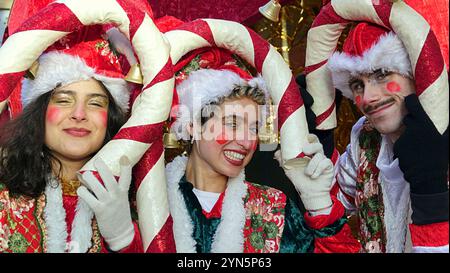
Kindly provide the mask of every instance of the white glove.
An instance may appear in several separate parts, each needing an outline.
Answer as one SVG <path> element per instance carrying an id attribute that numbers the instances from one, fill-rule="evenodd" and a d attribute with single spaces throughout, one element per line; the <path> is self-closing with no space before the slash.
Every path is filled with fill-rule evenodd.
<path id="1" fill-rule="evenodd" d="M 300 194 L 301 199 L 305 207 L 309 211 L 317 211 L 332 207 L 332 202 L 330 192 L 334 175 L 334 169 L 332 161 L 325 156 L 322 145 L 314 134 L 308 134 L 308 143 L 304 145 L 303 152 L 306 155 L 312 157 L 310 160 L 307 159 L 299 161 L 295 166 L 289 167 L 283 165 L 282 163 L 280 149 L 275 154 L 275 158 L 283 168 L 287 177 L 291 180 L 297 190 Z"/>
<path id="2" fill-rule="evenodd" d="M 101 184 L 91 171 L 86 171 L 80 177 L 81 182 L 93 191 L 91 192 L 84 186 L 80 186 L 77 191 L 79 197 L 85 201 L 94 212 L 99 228 L 100 232 L 111 250 L 116 251 L 120 250 L 130 245 L 134 237 L 134 227 L 132 221 L 128 197 L 128 193 L 131 181 L 131 175 L 132 167 L 128 158 L 124 155 L 120 160 L 121 168 L 119 182 L 117 182 L 112 173 L 103 161 L 99 158 L 93 163 L 97 169 L 100 176 L 104 183 L 105 187 Z"/>

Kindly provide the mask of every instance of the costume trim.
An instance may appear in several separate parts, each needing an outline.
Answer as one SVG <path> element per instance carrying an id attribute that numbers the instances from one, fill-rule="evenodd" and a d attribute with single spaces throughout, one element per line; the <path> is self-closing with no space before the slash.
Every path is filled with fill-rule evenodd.
<path id="1" fill-rule="evenodd" d="M 245 215 L 244 198 L 247 193 L 247 186 L 244 182 L 245 176 L 243 170 L 240 175 L 234 178 L 229 178 L 222 207 L 222 216 L 213 239 L 211 250 L 212 253 L 243 253 L 244 238 L 243 231 L 246 219 Z M 168 195 L 170 210 L 173 220 L 173 229 L 177 252 L 184 253 L 196 253 L 196 242 L 193 238 L 193 224 L 186 207 L 184 198 L 178 187 L 179 182 L 185 173 L 188 158 L 183 156 L 179 156 L 166 166 L 166 173 L 168 184 Z"/>
<path id="2" fill-rule="evenodd" d="M 449 242 L 449 222 L 441 222 L 439 223 L 430 224 L 424 225 L 418 225 L 410 224 L 409 227 L 411 234 L 412 242 L 414 247 L 439 247 L 448 246 Z"/>
<path id="3" fill-rule="evenodd" d="M 96 73 L 94 69 L 88 66 L 81 58 L 58 52 L 51 52 L 43 55 L 39 58 L 39 69 L 35 79 L 33 80 L 25 78 L 22 82 L 22 102 L 24 107 L 41 95 L 51 91 L 59 85 L 67 85 L 75 82 L 92 78 L 102 82 L 113 98 L 118 106 L 125 112 L 128 110 L 128 102 L 130 94 L 130 89 L 125 79 L 109 77 Z"/>
<path id="4" fill-rule="evenodd" d="M 47 203 L 44 209 L 44 217 L 47 229 L 47 252 L 52 253 L 62 253 L 66 252 L 75 253 L 86 253 L 91 246 L 92 230 L 91 224 L 93 216 L 93 212 L 81 198 L 78 199 L 75 215 L 72 225 L 71 238 L 71 242 L 67 243 L 67 232 L 66 213 L 63 205 L 62 190 L 59 182 L 52 176 L 48 181 L 45 192 Z"/>

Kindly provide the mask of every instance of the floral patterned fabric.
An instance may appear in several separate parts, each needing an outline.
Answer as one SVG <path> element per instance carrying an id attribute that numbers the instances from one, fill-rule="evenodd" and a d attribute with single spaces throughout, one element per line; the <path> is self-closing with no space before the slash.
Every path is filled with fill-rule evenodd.
<path id="1" fill-rule="evenodd" d="M 366 120 L 363 126 L 359 137 L 360 153 L 360 162 L 358 167 L 357 176 L 355 205 L 358 209 L 358 220 L 360 236 L 360 240 L 362 245 L 362 251 L 373 253 L 386 252 L 386 232 L 384 224 L 384 211 L 382 190 L 379 181 L 379 170 L 376 166 L 376 163 L 380 149 L 381 137 L 378 131 L 375 130 L 370 123 Z"/>
<path id="2" fill-rule="evenodd" d="M 281 239 L 285 222 L 285 217 L 286 195 L 280 191 L 270 187 L 248 183 L 248 193 L 244 200 L 246 212 L 246 222 L 244 230 L 244 252 L 253 253 L 266 253 L 279 252 Z"/>
<path id="3" fill-rule="evenodd" d="M 0 253 L 6 252 L 9 253 L 43 253 L 47 252 L 46 247 L 46 228 L 43 214 L 46 201 L 44 193 L 38 198 L 31 198 L 23 196 L 15 197 L 10 196 L 8 191 L 4 185 L 0 183 Z M 93 229 L 92 246 L 88 252 L 106 252 L 103 241 L 98 230 L 95 219 L 92 224 Z"/>
<path id="4" fill-rule="evenodd" d="M 313 229 L 308 226 L 298 207 L 279 190 L 269 187 L 246 182 L 247 186 L 247 194 L 244 199 L 244 203 L 246 214 L 245 224 L 243 232 L 244 242 L 244 253 L 300 253 L 313 252 L 315 249 L 315 239 L 319 238 L 324 240 L 324 245 L 326 245 L 328 239 L 335 240 L 342 240 L 341 230 L 346 224 L 346 220 L 343 216 L 343 210 L 337 220 L 330 225 L 320 229 Z M 183 196 L 187 210 L 194 225 L 192 235 L 196 243 L 196 249 L 197 253 L 207 253 L 211 252 L 211 247 L 216 231 L 221 219 L 221 215 L 214 213 L 214 216 L 207 217 L 194 193 L 192 191 L 193 186 L 184 177 L 180 180 L 179 188 Z M 221 207 L 217 203 L 214 209 Z M 342 251 L 345 252 L 350 252 L 349 248 Z M 228 236 L 236 236 L 233 233 Z M 219 202 L 224 198 L 219 198 Z"/>
<path id="5" fill-rule="evenodd" d="M 17 198 L 11 197 L 9 196 L 9 192 L 5 189 L 3 184 L 0 184 L 0 252 L 5 252 L 20 253 L 29 252 L 33 253 L 43 252 L 42 235 L 40 223 L 43 222 L 42 213 L 43 212 L 42 205 L 46 198 L 43 196 L 37 199 L 28 198 L 21 196 Z"/>

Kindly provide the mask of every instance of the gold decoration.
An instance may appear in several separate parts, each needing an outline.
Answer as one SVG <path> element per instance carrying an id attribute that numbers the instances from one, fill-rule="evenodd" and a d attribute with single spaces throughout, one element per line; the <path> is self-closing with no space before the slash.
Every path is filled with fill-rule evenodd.
<path id="1" fill-rule="evenodd" d="M 143 79 L 142 74 L 140 69 L 140 65 L 137 63 L 130 67 L 130 69 L 125 78 L 126 81 L 134 83 L 141 84 L 143 83 Z"/>
<path id="2" fill-rule="evenodd" d="M 67 180 L 63 178 L 61 180 L 61 185 L 63 194 L 69 196 L 77 196 L 77 189 L 81 186 L 81 182 L 78 180 Z"/>
<path id="3" fill-rule="evenodd" d="M 279 136 L 275 126 L 275 122 L 276 116 L 275 112 L 274 107 L 270 98 L 266 106 L 268 109 L 268 114 L 265 118 L 265 120 L 264 125 L 259 128 L 258 135 L 259 140 L 260 148 L 263 148 L 263 145 L 270 146 L 270 147 L 275 145 L 275 147 L 278 146 L 279 140 Z"/>
<path id="4" fill-rule="evenodd" d="M 25 77 L 30 79 L 33 80 L 34 80 L 37 74 L 39 68 L 39 64 L 37 60 L 33 62 L 33 63 L 26 73 Z"/>
<path id="5" fill-rule="evenodd" d="M 176 133 L 171 132 L 170 129 L 169 124 L 170 126 L 170 117 L 169 120 L 165 123 L 164 128 L 163 140 L 164 148 L 169 149 L 177 149 L 181 148 L 181 146 L 180 142 L 177 138 L 175 134 Z"/>
<path id="6" fill-rule="evenodd" d="M 4 0 L 0 1 L 0 10 L 5 9 L 3 10 L 7 10 L 11 9 L 12 3 L 13 5 L 13 0 Z"/>
<path id="7" fill-rule="evenodd" d="M 177 149 L 181 147 L 181 146 L 174 133 L 172 133 L 166 132 L 168 133 L 164 133 L 163 138 L 164 143 L 164 147 L 170 149 Z"/>
<path id="8" fill-rule="evenodd" d="M 259 8 L 259 12 L 266 18 L 274 22 L 277 22 L 279 19 L 279 15 L 281 8 L 281 6 L 277 0 L 270 0 L 268 3 L 263 6 Z"/>

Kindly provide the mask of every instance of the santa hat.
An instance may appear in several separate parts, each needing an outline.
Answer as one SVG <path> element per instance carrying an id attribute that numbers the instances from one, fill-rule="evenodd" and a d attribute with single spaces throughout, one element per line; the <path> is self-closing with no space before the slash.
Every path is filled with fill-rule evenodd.
<path id="1" fill-rule="evenodd" d="M 96 40 L 85 41 L 77 43 L 67 49 L 59 50 L 53 50 L 47 53 L 42 54 L 38 60 L 39 67 L 34 79 L 25 78 L 22 83 L 22 103 L 24 107 L 41 95 L 51 91 L 58 86 L 64 86 L 79 81 L 93 78 L 103 83 L 106 88 L 114 99 L 117 105 L 125 112 L 128 110 L 128 104 L 130 93 L 130 88 L 124 78 L 119 60 L 115 54 L 110 48 L 108 41 L 101 39 L 94 39 Z"/>
<path id="2" fill-rule="evenodd" d="M 228 50 L 220 48 L 203 48 L 201 49 L 192 51 L 175 65 L 176 77 L 176 87 L 178 104 L 176 118 L 171 127 L 177 138 L 186 140 L 190 139 L 190 135 L 187 130 L 187 125 L 200 118 L 202 109 L 207 105 L 218 103 L 221 99 L 230 95 L 235 87 L 248 85 L 249 86 L 258 88 L 264 92 L 266 99 L 269 95 L 267 87 L 261 76 L 253 77 L 239 61 L 238 57 L 232 55 Z"/>
<path id="3" fill-rule="evenodd" d="M 343 45 L 343 52 L 337 52 L 332 55 L 328 62 L 328 67 L 332 75 L 332 80 L 335 88 L 341 90 L 342 94 L 348 98 L 353 99 L 353 94 L 349 87 L 349 80 L 354 76 L 364 73 L 370 73 L 379 69 L 396 72 L 407 77 L 412 78 L 412 69 L 408 54 L 402 42 L 395 33 L 377 25 L 364 22 L 362 22 L 350 31 Z"/>

